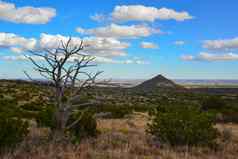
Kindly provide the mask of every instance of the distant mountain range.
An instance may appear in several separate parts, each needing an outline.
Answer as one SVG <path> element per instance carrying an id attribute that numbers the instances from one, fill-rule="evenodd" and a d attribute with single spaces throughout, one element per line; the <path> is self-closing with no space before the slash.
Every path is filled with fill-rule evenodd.
<path id="1" fill-rule="evenodd" d="M 237 85 L 238 87 L 238 80 L 225 80 L 207 79 L 171 79 L 173 80 L 170 80 L 179 85 L 211 85 L 211 86 L 216 85 Z M 142 83 L 148 80 L 144 79 L 113 79 L 112 78 L 111 83 L 117 84 L 123 87 L 133 87 Z"/>
<path id="2" fill-rule="evenodd" d="M 212 79 L 175 79 L 174 81 L 179 84 L 189 84 L 194 85 L 192 84 L 197 85 L 195 84 L 204 85 L 238 85 L 238 80 L 226 80 L 218 79 L 220 80 Z"/>
<path id="3" fill-rule="evenodd" d="M 234 85 L 238 86 L 238 80 L 220 79 L 216 80 L 218 79 L 172 79 L 169 81 L 173 81 L 175 84 L 182 85 L 209 85 L 213 86 L 216 85 Z M 134 87 L 148 80 L 149 79 L 112 79 L 111 78 L 110 83 L 122 86 L 123 87 Z M 10 80 L 27 81 L 29 80 L 27 79 L 8 79 Z M 160 81 L 161 79 L 159 78 L 163 77 L 165 78 L 164 76 L 160 75 L 157 76 L 157 77 Z M 45 80 L 41 79 L 36 79 L 34 80 L 41 81 L 45 82 Z"/>

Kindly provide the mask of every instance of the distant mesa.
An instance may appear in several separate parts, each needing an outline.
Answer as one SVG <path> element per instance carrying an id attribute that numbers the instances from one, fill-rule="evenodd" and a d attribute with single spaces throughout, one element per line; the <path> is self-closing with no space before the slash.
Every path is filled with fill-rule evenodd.
<path id="1" fill-rule="evenodd" d="M 153 78 L 146 81 L 134 87 L 134 89 L 146 91 L 152 91 L 156 89 L 176 89 L 183 88 L 182 86 L 178 85 L 171 80 L 168 79 L 162 75 L 158 75 L 154 77 Z"/>

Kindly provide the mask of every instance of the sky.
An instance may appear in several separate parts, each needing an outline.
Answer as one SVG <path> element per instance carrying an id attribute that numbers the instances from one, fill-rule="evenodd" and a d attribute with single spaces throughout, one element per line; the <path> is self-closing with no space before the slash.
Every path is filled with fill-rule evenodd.
<path id="1" fill-rule="evenodd" d="M 52 49 L 58 46 L 61 40 L 66 40 L 71 36 L 74 45 L 78 45 L 83 40 L 85 45 L 90 46 L 83 50 L 86 53 L 96 57 L 95 61 L 99 65 L 94 69 L 104 71 L 101 78 L 125 79 L 145 79 L 150 78 L 158 74 L 162 74 L 168 78 L 179 79 L 238 79 L 238 21 L 236 20 L 238 16 L 238 0 L 221 0 L 217 1 L 211 0 L 112 0 L 95 0 L 79 1 L 73 0 L 69 1 L 63 0 L 0 0 L 0 78 L 25 78 L 23 70 L 31 70 L 32 66 L 24 55 L 28 55 L 29 50 L 35 50 Z M 36 79 L 40 76 L 35 72 L 29 71 Z"/>

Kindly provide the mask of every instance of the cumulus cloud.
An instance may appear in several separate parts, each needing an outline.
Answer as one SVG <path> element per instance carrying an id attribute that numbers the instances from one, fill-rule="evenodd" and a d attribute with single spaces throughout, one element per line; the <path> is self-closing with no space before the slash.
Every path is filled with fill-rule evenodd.
<path id="1" fill-rule="evenodd" d="M 180 58 L 183 60 L 186 61 L 237 61 L 238 59 L 238 54 L 232 53 L 218 54 L 210 53 L 202 52 L 197 56 L 188 55 L 184 55 Z"/>
<path id="2" fill-rule="evenodd" d="M 104 57 L 94 56 L 96 57 L 94 61 L 97 64 L 135 64 L 142 65 L 149 64 L 149 62 L 142 60 L 136 59 L 138 60 L 134 59 L 118 60 L 116 59 Z M 0 57 L 0 59 L 7 61 L 29 61 L 28 56 L 29 57 L 30 57 L 36 61 L 41 61 L 45 60 L 41 57 L 37 56 L 30 56 L 18 55 L 16 56 L 4 56 Z M 72 62 L 81 58 L 81 57 L 74 56 L 69 59 L 69 62 Z"/>
<path id="3" fill-rule="evenodd" d="M 194 56 L 190 55 L 182 55 L 181 58 L 183 61 L 191 61 L 195 59 Z"/>
<path id="4" fill-rule="evenodd" d="M 83 39 L 83 41 L 85 46 L 88 46 L 82 51 L 84 52 L 91 55 L 103 56 L 107 57 L 118 56 L 125 56 L 126 54 L 125 49 L 127 49 L 130 45 L 129 43 L 123 42 L 120 41 L 114 38 L 91 37 L 86 37 L 82 39 L 78 37 L 72 37 L 72 45 L 79 45 Z M 61 41 L 66 41 L 70 38 L 69 37 L 63 36 L 58 34 L 58 35 L 45 34 L 43 33 L 40 38 L 39 43 L 41 48 L 52 48 L 52 49 L 57 47 L 60 45 Z"/>
<path id="5" fill-rule="evenodd" d="M 21 53 L 25 50 L 23 48 L 17 47 L 12 47 L 9 49 L 13 52 L 17 53 Z"/>
<path id="6" fill-rule="evenodd" d="M 216 40 L 207 40 L 203 42 L 203 47 L 207 49 L 214 50 L 225 50 L 238 49 L 238 37 L 232 39 Z"/>
<path id="7" fill-rule="evenodd" d="M 54 17 L 56 16 L 56 10 L 53 8 L 45 7 L 37 8 L 29 6 L 21 7 L 17 8 L 14 3 L 9 3 L 1 1 L 0 2 L 0 20 L 8 21 L 16 23 L 36 24 L 44 24 L 48 22 Z"/>
<path id="8" fill-rule="evenodd" d="M 128 54 L 125 50 L 131 45 L 128 43 L 119 41 L 118 39 L 113 38 L 91 37 L 80 38 L 78 37 L 72 37 L 71 46 L 69 47 L 73 47 L 77 45 L 80 45 L 82 40 L 83 40 L 85 47 L 82 53 L 94 56 L 96 57 L 95 62 L 97 63 L 120 64 L 147 64 L 149 63 L 141 59 L 130 59 L 118 60 L 117 57 L 124 56 Z M 28 39 L 11 33 L 0 33 L 0 48 L 6 48 L 18 53 L 20 53 L 25 50 L 34 50 L 53 49 L 58 48 L 61 44 L 62 41 L 65 42 L 70 38 L 59 34 L 54 35 L 42 33 L 38 40 L 31 38 Z M 21 54 L 21 55 L 0 56 L 1 60 L 12 61 L 26 61 L 27 57 Z M 70 62 L 80 58 L 81 57 L 75 56 L 70 58 Z M 35 56 L 30 56 L 36 60 L 43 60 L 41 57 Z"/>
<path id="9" fill-rule="evenodd" d="M 69 37 L 58 34 L 54 35 L 43 33 L 40 36 L 39 42 L 38 43 L 38 47 L 44 49 L 55 49 L 61 46 L 61 42 L 68 42 L 66 41 L 70 38 Z M 73 37 L 72 40 L 71 44 L 75 45 L 80 44 L 82 39 Z"/>
<path id="10" fill-rule="evenodd" d="M 34 38 L 27 38 L 11 33 L 0 33 L 0 48 L 5 48 L 9 49 L 13 52 L 20 53 L 27 50 L 53 49 L 57 48 L 61 45 L 61 41 L 66 42 L 69 38 L 69 37 L 61 35 L 60 34 L 54 35 L 42 33 L 38 41 Z M 82 40 L 84 41 L 85 48 L 83 51 L 88 54 L 92 55 L 105 56 L 124 56 L 127 54 L 125 50 L 126 49 L 130 46 L 130 44 L 126 42 L 119 41 L 119 40 L 114 38 L 92 37 L 78 38 L 80 37 L 72 37 L 72 41 L 71 43 L 73 46 L 78 45 L 80 45 Z"/>
<path id="11" fill-rule="evenodd" d="M 158 45 L 155 44 L 150 42 L 141 42 L 140 47 L 146 49 L 153 49 L 158 48 Z"/>
<path id="12" fill-rule="evenodd" d="M 37 40 L 33 38 L 25 38 L 12 33 L 8 33 L 0 32 L 0 48 L 7 48 L 11 49 L 11 51 L 18 53 L 19 53 L 25 50 L 30 50 L 34 48 L 35 48 L 36 44 L 37 44 Z"/>
<path id="13" fill-rule="evenodd" d="M 181 46 L 185 44 L 185 42 L 180 40 L 181 41 L 175 41 L 174 44 L 178 46 Z"/>
<path id="14" fill-rule="evenodd" d="M 30 57 L 36 61 L 44 60 L 42 59 L 44 58 L 37 56 L 30 56 L 19 55 L 15 56 L 2 56 L 1 59 L 7 61 L 24 61 L 29 60 L 28 57 Z"/>
<path id="15" fill-rule="evenodd" d="M 80 27 L 77 28 L 76 31 L 82 34 L 86 34 L 93 35 L 99 37 L 106 37 L 123 38 L 130 38 L 145 37 L 149 36 L 154 33 L 160 33 L 162 32 L 158 29 L 151 28 L 143 25 L 133 25 L 127 26 L 129 25 L 123 25 L 111 24 L 111 25 L 103 27 L 100 27 L 92 29 L 84 29 Z"/>
<path id="16" fill-rule="evenodd" d="M 116 64 L 140 64 L 144 65 L 145 64 L 149 64 L 149 62 L 139 59 L 132 59 L 118 60 L 109 58 L 101 57 L 96 57 L 96 59 L 95 59 L 97 63 L 101 63 Z"/>
<path id="17" fill-rule="evenodd" d="M 90 16 L 91 19 L 97 22 L 103 22 L 109 19 L 108 18 L 106 15 L 102 14 L 95 13 L 97 14 Z"/>
<path id="18" fill-rule="evenodd" d="M 184 11 L 180 12 L 174 11 L 176 10 L 166 8 L 162 8 L 158 9 L 159 8 L 145 6 L 141 5 L 123 5 L 121 6 L 116 6 L 113 11 L 112 13 L 112 17 L 114 20 L 115 21 L 147 21 L 152 22 L 156 20 L 157 19 L 164 20 L 168 20 L 172 19 L 177 21 L 181 21 L 188 20 L 193 18 L 189 13 Z"/>
<path id="19" fill-rule="evenodd" d="M 181 59 L 187 61 L 237 61 L 238 59 L 238 54 L 236 53 L 228 52 L 227 54 L 227 51 L 233 51 L 238 49 L 238 37 L 230 39 L 214 40 L 207 40 L 203 41 L 203 45 L 202 47 L 211 51 L 212 51 L 212 53 L 206 52 L 202 52 L 197 55 L 185 55 L 181 56 Z M 213 52 L 216 51 L 217 51 L 217 53 Z"/>

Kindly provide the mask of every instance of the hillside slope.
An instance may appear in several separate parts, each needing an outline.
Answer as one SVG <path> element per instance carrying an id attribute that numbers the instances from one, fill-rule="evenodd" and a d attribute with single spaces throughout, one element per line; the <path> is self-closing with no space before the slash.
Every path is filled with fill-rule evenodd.
<path id="1" fill-rule="evenodd" d="M 133 89 L 138 90 L 148 91 L 152 91 L 156 89 L 179 89 L 183 88 L 182 86 L 178 85 L 171 80 L 170 80 L 166 78 L 162 75 L 158 75 L 154 77 L 153 78 L 143 82 L 143 83 L 140 84 L 134 87 L 133 88 Z"/>

